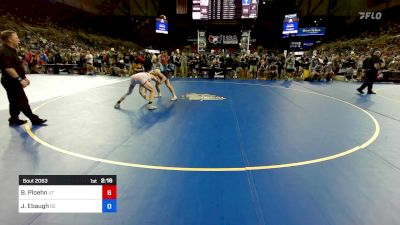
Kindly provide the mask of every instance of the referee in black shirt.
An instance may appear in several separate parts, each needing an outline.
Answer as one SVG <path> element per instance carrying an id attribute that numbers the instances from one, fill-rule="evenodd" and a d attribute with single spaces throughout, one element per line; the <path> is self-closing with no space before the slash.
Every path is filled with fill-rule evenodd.
<path id="1" fill-rule="evenodd" d="M 16 48 L 19 46 L 20 41 L 16 32 L 11 30 L 6 30 L 1 32 L 0 36 L 3 43 L 2 47 L 0 49 L 0 69 L 2 74 L 1 79 L 1 83 L 6 90 L 9 102 L 9 110 L 10 114 L 9 123 L 10 126 L 16 126 L 24 124 L 28 121 L 24 120 L 20 120 L 19 117 L 20 111 L 31 120 L 32 125 L 43 125 L 47 120 L 39 118 L 38 116 L 33 113 L 30 107 L 28 99 L 23 89 L 29 85 L 30 81 L 26 78 L 24 69 L 22 63 L 17 54 Z"/>
<path id="2" fill-rule="evenodd" d="M 367 60 L 366 67 L 365 75 L 365 79 L 363 83 L 357 90 L 360 94 L 364 94 L 363 90 L 367 87 L 367 94 L 377 94 L 371 89 L 373 88 L 373 84 L 375 80 L 377 77 L 378 73 L 381 69 L 381 64 L 382 62 L 380 58 L 381 54 L 381 52 L 379 51 L 375 51 L 373 55 L 369 58 L 365 59 Z"/>

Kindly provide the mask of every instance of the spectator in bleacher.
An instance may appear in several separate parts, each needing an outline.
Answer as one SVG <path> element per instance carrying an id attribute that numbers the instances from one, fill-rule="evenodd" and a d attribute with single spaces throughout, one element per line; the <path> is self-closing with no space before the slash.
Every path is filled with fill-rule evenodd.
<path id="1" fill-rule="evenodd" d="M 129 60 L 130 64 L 134 63 L 136 60 L 136 54 L 132 51 L 130 49 L 129 54 Z"/>
<path id="2" fill-rule="evenodd" d="M 201 67 L 200 64 L 201 60 L 200 59 L 200 55 L 198 54 L 194 54 L 196 55 L 193 55 L 190 65 L 191 76 L 201 76 L 200 67 Z"/>
<path id="3" fill-rule="evenodd" d="M 52 50 L 48 50 L 46 54 L 48 58 L 48 64 L 53 64 L 54 62 L 54 52 Z"/>
<path id="4" fill-rule="evenodd" d="M 116 63 L 116 64 L 111 67 L 110 75 L 113 76 L 124 76 L 130 74 L 127 72 L 129 72 L 126 66 L 125 65 L 124 61 L 121 58 L 121 60 Z M 133 68 L 132 66 L 131 68 Z"/>
<path id="5" fill-rule="evenodd" d="M 45 52 L 44 51 L 40 51 L 40 60 L 41 60 L 43 64 L 47 64 L 48 62 L 48 58 Z"/>
<path id="6" fill-rule="evenodd" d="M 285 63 L 286 76 L 288 80 L 289 79 L 290 79 L 294 77 L 294 73 L 296 72 L 296 68 L 295 67 L 296 61 L 294 55 L 295 54 L 290 54 L 287 59 Z"/>
<path id="7" fill-rule="evenodd" d="M 279 77 L 282 77 L 284 69 L 285 63 L 285 58 L 282 54 L 280 57 L 279 56 L 277 62 L 276 62 L 278 67 L 278 71 Z"/>
<path id="8" fill-rule="evenodd" d="M 144 63 L 144 59 L 145 61 L 144 55 L 141 53 L 139 53 L 136 58 L 136 62 L 142 64 L 143 66 Z"/>
<path id="9" fill-rule="evenodd" d="M 346 69 L 346 78 L 349 80 L 354 80 L 355 77 L 353 76 L 357 73 L 355 73 L 356 65 L 355 57 L 354 53 L 349 56 L 347 60 L 343 65 Z"/>
<path id="10" fill-rule="evenodd" d="M 186 77 L 187 75 L 188 77 L 188 58 L 186 54 L 184 53 L 182 53 L 181 56 L 181 68 L 180 66 L 181 72 L 180 70 L 181 75 Z"/>
<path id="11" fill-rule="evenodd" d="M 176 53 L 178 54 L 175 54 L 174 61 L 174 67 L 175 65 L 174 74 L 175 76 L 179 76 L 183 75 L 181 73 L 181 58 L 180 53 Z"/>
<path id="12" fill-rule="evenodd" d="M 327 82 L 331 81 L 334 76 L 333 68 L 332 66 L 332 62 L 327 62 L 323 67 L 323 71 L 324 75 L 323 75 L 325 78 Z"/>
<path id="13" fill-rule="evenodd" d="M 388 70 L 393 71 L 400 71 L 400 55 L 395 57 L 394 57 L 392 61 L 389 63 L 387 67 L 388 67 Z"/>
<path id="14" fill-rule="evenodd" d="M 215 68 L 219 68 L 219 63 L 220 65 L 219 59 L 220 58 L 216 57 L 212 59 L 210 64 L 209 67 L 210 69 L 208 75 L 210 79 L 213 79 L 216 74 L 217 69 Z"/>
<path id="15" fill-rule="evenodd" d="M 64 54 L 63 61 L 65 64 L 71 64 L 72 62 L 72 53 L 70 49 L 67 49 Z"/>
<path id="16" fill-rule="evenodd" d="M 248 62 L 247 61 L 245 56 L 243 54 L 240 58 L 239 69 L 238 74 L 239 72 L 239 78 L 245 78 L 245 77 L 247 73 Z"/>
<path id="17" fill-rule="evenodd" d="M 99 52 L 96 52 L 94 56 L 93 63 L 93 67 L 94 65 L 95 70 L 94 72 L 98 74 L 98 73 L 102 72 L 102 57 Z"/>
<path id="18" fill-rule="evenodd" d="M 152 67 L 151 57 L 153 57 L 149 54 L 151 53 L 146 53 L 145 56 L 144 62 L 143 66 L 145 71 L 146 72 L 150 71 Z"/>
<path id="19" fill-rule="evenodd" d="M 161 63 L 160 67 L 160 71 L 165 75 L 167 75 L 167 67 L 169 58 L 168 55 L 166 51 L 162 51 L 159 57 L 159 60 L 157 60 Z"/>
<path id="20" fill-rule="evenodd" d="M 226 58 L 222 53 L 220 56 L 219 54 L 220 68 L 226 68 Z"/>
<path id="21" fill-rule="evenodd" d="M 109 60 L 108 65 L 111 66 L 117 63 L 118 61 L 118 53 L 116 52 L 114 48 L 110 48 L 110 51 L 108 52 L 109 58 L 108 56 Z"/>
<path id="22" fill-rule="evenodd" d="M 107 72 L 109 68 L 109 55 L 106 50 L 103 50 L 102 55 L 101 53 L 102 61 L 102 72 L 108 73 Z"/>
<path id="23" fill-rule="evenodd" d="M 87 70 L 85 69 L 87 69 L 86 64 L 86 51 L 85 53 L 82 49 L 80 52 L 80 59 L 78 65 L 78 66 L 80 69 L 81 70 L 79 74 L 86 74 Z"/>
<path id="24" fill-rule="evenodd" d="M 174 64 L 175 55 L 176 54 L 172 51 L 170 55 L 169 54 L 168 64 Z"/>
<path id="25" fill-rule="evenodd" d="M 32 64 L 31 73 L 36 74 L 41 73 L 42 65 L 40 58 L 40 51 L 35 51 L 35 54 L 33 55 Z"/>
<path id="26" fill-rule="evenodd" d="M 200 55 L 200 68 L 203 67 L 207 67 L 212 63 L 208 61 L 210 60 L 208 60 L 206 55 Z"/>
<path id="27" fill-rule="evenodd" d="M 127 52 L 124 52 L 123 56 L 123 60 L 126 65 L 130 65 L 131 63 L 130 55 L 130 51 L 125 51 Z"/>
<path id="28" fill-rule="evenodd" d="M 56 50 L 56 52 L 54 56 L 54 62 L 57 64 L 61 64 L 63 61 L 61 54 L 59 50 Z"/>
<path id="29" fill-rule="evenodd" d="M 87 51 L 85 57 L 86 61 L 85 65 L 86 69 L 86 74 L 89 75 L 94 75 L 94 69 L 95 69 L 93 65 L 93 58 L 94 58 L 90 51 Z"/>
<path id="30" fill-rule="evenodd" d="M 332 66 L 334 74 L 337 75 L 340 69 L 340 57 L 338 55 L 334 55 L 332 58 Z"/>
<path id="31" fill-rule="evenodd" d="M 278 79 L 279 76 L 278 67 L 275 61 L 272 61 L 268 67 L 267 69 L 268 79 L 273 80 Z"/>
<path id="32" fill-rule="evenodd" d="M 132 75 L 136 73 L 143 72 L 145 72 L 145 70 L 144 66 L 140 63 L 136 62 L 132 62 L 131 66 L 130 64 L 129 74 Z"/>
<path id="33" fill-rule="evenodd" d="M 25 50 L 25 51 L 23 60 L 27 63 L 28 69 L 29 74 L 30 72 L 30 71 L 32 68 L 33 56 L 32 52 L 28 49 Z"/>
<path id="34" fill-rule="evenodd" d="M 78 64 L 78 63 L 80 60 L 80 54 L 77 48 L 76 47 L 73 51 L 71 58 L 72 56 L 72 63 L 74 64 Z"/>
<path id="35" fill-rule="evenodd" d="M 318 58 L 315 58 L 312 63 L 311 70 L 311 80 L 316 80 L 320 81 L 324 74 L 323 67 L 321 64 L 321 63 Z"/>
<path id="36" fill-rule="evenodd" d="M 268 79 L 269 77 L 267 70 L 267 66 L 268 67 L 264 59 L 261 59 L 259 64 L 257 74 L 257 78 L 264 79 Z"/>
<path id="37" fill-rule="evenodd" d="M 258 80 L 257 68 L 258 60 L 255 54 L 254 52 L 252 55 L 251 53 L 248 61 L 249 67 L 248 74 L 247 76 L 251 78 L 257 78 Z"/>

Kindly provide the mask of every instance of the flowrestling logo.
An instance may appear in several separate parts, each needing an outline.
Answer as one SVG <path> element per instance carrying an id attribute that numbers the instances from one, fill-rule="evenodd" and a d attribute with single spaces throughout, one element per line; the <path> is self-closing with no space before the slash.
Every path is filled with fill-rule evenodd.
<path id="1" fill-rule="evenodd" d="M 382 17 L 382 13 L 380 12 L 359 12 L 360 18 L 361 19 L 373 19 L 380 20 Z"/>

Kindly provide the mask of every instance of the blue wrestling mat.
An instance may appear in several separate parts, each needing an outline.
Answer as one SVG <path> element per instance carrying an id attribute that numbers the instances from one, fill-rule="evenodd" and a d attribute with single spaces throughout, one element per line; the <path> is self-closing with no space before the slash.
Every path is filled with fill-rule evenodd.
<path id="1" fill-rule="evenodd" d="M 357 95 L 355 89 L 361 84 L 336 82 L 327 84 L 323 82 L 210 80 L 185 79 L 171 80 L 179 98 L 177 102 L 170 101 L 171 95 L 166 87 L 162 86 L 162 97 L 156 99 L 157 110 L 149 111 L 136 88 L 117 110 L 112 107 L 122 94 L 127 91 L 128 81 L 120 79 L 115 82 L 41 100 L 31 104 L 36 113 L 49 120 L 48 126 L 38 127 L 23 126 L 15 128 L 7 127 L 8 110 L 4 109 L 0 113 L 3 120 L 0 125 L 1 168 L 0 176 L 3 182 L 0 224 L 66 225 L 71 224 L 190 225 L 311 225 L 377 224 L 394 225 L 400 224 L 400 162 L 398 134 L 400 130 L 400 88 L 392 84 L 375 84 L 376 95 Z M 38 175 L 97 175 L 104 174 L 117 176 L 117 209 L 115 213 L 19 213 L 18 176 L 23 174 Z M 47 78 L 37 77 L 44 82 Z"/>

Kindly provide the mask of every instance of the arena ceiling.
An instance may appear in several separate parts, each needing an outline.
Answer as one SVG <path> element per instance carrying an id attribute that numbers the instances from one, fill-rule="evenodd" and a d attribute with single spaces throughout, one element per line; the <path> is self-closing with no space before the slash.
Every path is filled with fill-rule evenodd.
<path id="1" fill-rule="evenodd" d="M 400 6 L 400 0 L 319 0 L 280 0 L 279 2 L 285 2 L 285 5 L 293 4 L 301 16 L 322 16 L 326 15 L 337 16 L 356 16 L 361 11 L 380 11 L 398 6 Z M 169 4 L 174 4 L 176 0 L 56 0 L 54 1 L 78 8 L 97 15 L 136 16 L 159 16 L 160 9 Z M 260 2 L 278 2 L 277 0 L 260 0 Z M 187 0 L 188 5 L 190 5 L 191 0 Z M 189 9 L 187 13 L 191 13 Z"/>
<path id="2" fill-rule="evenodd" d="M 158 16 L 157 13 L 160 7 L 160 0 L 55 0 L 57 2 L 77 8 L 98 15 L 113 15 L 120 16 L 118 15 L 141 16 Z"/>

